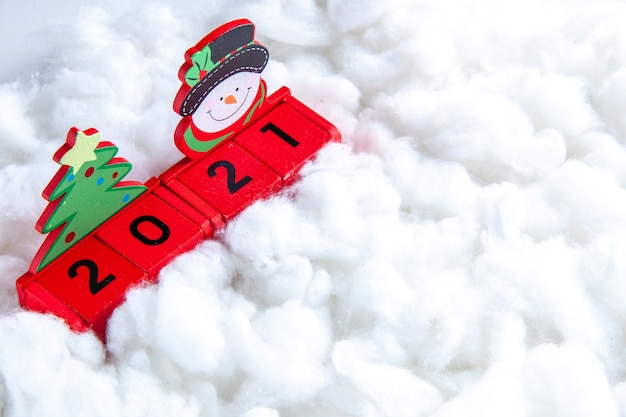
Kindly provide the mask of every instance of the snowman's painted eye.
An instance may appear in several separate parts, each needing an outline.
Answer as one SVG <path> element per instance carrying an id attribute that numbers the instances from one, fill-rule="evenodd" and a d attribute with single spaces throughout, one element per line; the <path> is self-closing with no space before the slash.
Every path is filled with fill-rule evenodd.
<path id="1" fill-rule="evenodd" d="M 220 101 L 223 101 L 223 97 L 220 97 Z"/>
<path id="2" fill-rule="evenodd" d="M 239 87 L 237 87 L 235 91 L 239 91 Z"/>

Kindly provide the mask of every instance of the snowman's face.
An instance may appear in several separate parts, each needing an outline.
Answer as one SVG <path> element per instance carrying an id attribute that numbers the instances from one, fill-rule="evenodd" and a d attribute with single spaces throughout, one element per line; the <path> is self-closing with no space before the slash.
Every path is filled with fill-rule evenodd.
<path id="1" fill-rule="evenodd" d="M 245 115 L 252 105 L 260 87 L 261 73 L 243 72 L 239 72 L 227 78 L 218 84 L 204 99 L 193 114 L 192 119 L 196 127 L 202 131 L 210 133 L 220 131 L 228 127 Z"/>

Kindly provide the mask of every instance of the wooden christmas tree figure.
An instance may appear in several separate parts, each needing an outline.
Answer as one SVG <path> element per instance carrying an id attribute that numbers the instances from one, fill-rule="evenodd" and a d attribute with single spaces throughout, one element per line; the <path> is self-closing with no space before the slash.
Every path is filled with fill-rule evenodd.
<path id="1" fill-rule="evenodd" d="M 68 133 L 66 142 L 53 156 L 54 161 L 62 165 L 43 192 L 43 197 L 50 202 L 36 223 L 37 230 L 48 235 L 32 261 L 30 269 L 33 273 L 39 271 L 70 248 L 147 189 L 142 183 L 134 181 L 121 181 L 131 169 L 131 165 L 126 159 L 114 157 L 119 149 L 112 143 L 107 141 L 100 141 L 100 134 L 95 128 L 81 131 L 73 127 Z"/>

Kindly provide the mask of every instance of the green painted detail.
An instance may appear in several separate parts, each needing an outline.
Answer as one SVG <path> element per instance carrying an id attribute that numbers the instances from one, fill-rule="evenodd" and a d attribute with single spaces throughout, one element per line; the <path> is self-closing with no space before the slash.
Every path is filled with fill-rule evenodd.
<path id="1" fill-rule="evenodd" d="M 248 123 L 252 117 L 254 113 L 258 108 L 264 102 L 266 95 L 266 87 L 264 82 L 260 83 L 261 92 L 259 100 L 252 106 L 244 121 L 244 125 Z"/>
<path id="2" fill-rule="evenodd" d="M 42 233 L 48 233 L 59 227 L 63 227 L 62 231 L 53 243 L 38 267 L 38 271 L 44 267 L 59 256 L 146 190 L 144 185 L 128 185 L 116 186 L 128 173 L 131 169 L 131 164 L 126 161 L 108 164 L 117 152 L 118 148 L 113 145 L 95 149 L 96 160 L 85 164 L 75 173 L 71 167 L 49 197 L 49 201 L 61 200 L 49 217 L 43 227 Z"/>
<path id="3" fill-rule="evenodd" d="M 192 65 L 187 72 L 185 78 L 188 85 L 192 87 L 200 81 L 206 73 L 210 72 L 214 68 L 216 67 L 218 63 L 214 63 L 211 59 L 211 52 L 210 45 L 207 45 L 199 51 L 192 55 L 191 59 L 192 61 Z"/>
<path id="4" fill-rule="evenodd" d="M 186 130 L 184 134 L 184 138 L 185 142 L 190 149 L 196 152 L 202 153 L 207 152 L 213 148 L 221 142 L 230 136 L 235 132 L 230 132 L 222 136 L 212 140 L 202 141 L 197 139 L 193 134 L 191 127 Z"/>

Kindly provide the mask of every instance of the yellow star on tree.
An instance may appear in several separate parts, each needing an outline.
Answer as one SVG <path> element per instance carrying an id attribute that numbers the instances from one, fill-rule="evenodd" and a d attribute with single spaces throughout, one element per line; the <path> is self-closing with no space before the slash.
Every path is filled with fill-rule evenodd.
<path id="1" fill-rule="evenodd" d="M 100 133 L 95 133 L 91 135 L 86 135 L 84 132 L 80 131 L 77 133 L 74 145 L 64 155 L 59 162 L 64 165 L 68 165 L 72 167 L 75 174 L 79 171 L 83 164 L 89 161 L 93 161 L 97 159 L 96 155 L 94 151 L 100 141 Z"/>

